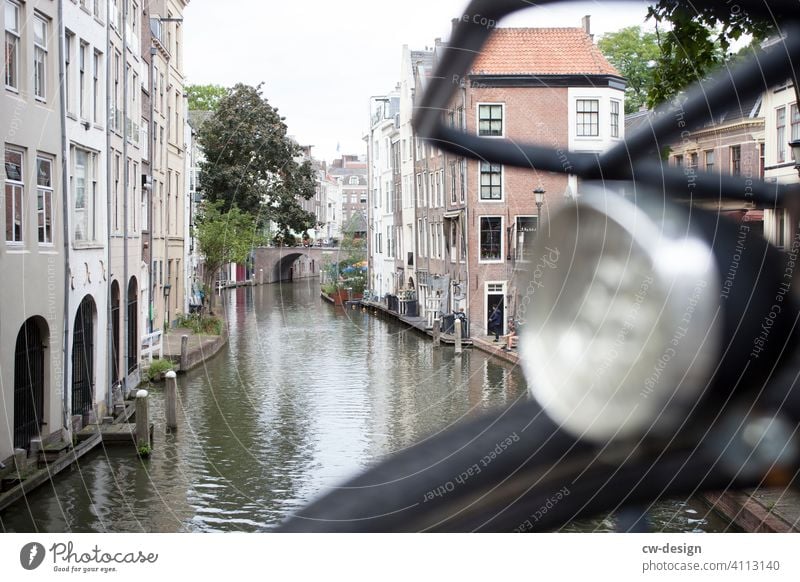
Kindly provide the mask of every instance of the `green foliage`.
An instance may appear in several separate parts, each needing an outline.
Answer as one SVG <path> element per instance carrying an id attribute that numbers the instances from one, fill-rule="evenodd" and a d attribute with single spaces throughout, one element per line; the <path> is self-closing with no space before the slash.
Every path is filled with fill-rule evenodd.
<path id="1" fill-rule="evenodd" d="M 151 456 L 153 450 L 151 446 L 147 444 L 142 445 L 138 446 L 137 451 L 140 457 L 147 458 Z"/>
<path id="2" fill-rule="evenodd" d="M 223 322 L 220 318 L 212 316 L 206 316 L 196 313 L 187 315 L 180 313 L 177 317 L 177 327 L 190 329 L 194 334 L 215 335 L 221 335 L 223 328 Z"/>
<path id="3" fill-rule="evenodd" d="M 228 95 L 228 89 L 219 85 L 210 84 L 206 85 L 188 85 L 186 88 L 189 104 L 189 111 L 214 111 L 223 98 Z"/>
<path id="4" fill-rule="evenodd" d="M 220 201 L 213 202 L 205 201 L 201 207 L 195 220 L 194 232 L 200 252 L 205 259 L 205 285 L 210 289 L 219 270 L 228 263 L 242 263 L 246 261 L 254 247 L 265 245 L 266 241 L 257 226 L 255 217 L 242 211 L 234 205 L 223 212 L 224 202 Z M 215 294 L 209 294 L 212 313 Z"/>
<path id="5" fill-rule="evenodd" d="M 631 113 L 637 111 L 648 102 L 648 97 L 653 88 L 654 78 L 652 67 L 660 56 L 660 51 L 656 34 L 643 32 L 639 26 L 632 26 L 605 35 L 598 42 L 598 47 L 611 63 L 627 80 L 625 113 Z"/>
<path id="6" fill-rule="evenodd" d="M 648 97 L 648 105 L 652 106 L 672 98 L 693 82 L 707 78 L 711 71 L 728 60 L 731 43 L 751 34 L 755 40 L 763 39 L 772 31 L 769 23 L 758 14 L 751 14 L 736 6 L 732 6 L 728 3 L 712 3 L 699 9 L 688 3 L 680 3 L 673 0 L 660 0 L 648 9 L 648 18 L 654 19 L 659 27 L 665 23 L 672 25 L 669 31 L 658 30 L 657 36 L 660 49 L 660 54 L 653 72 L 653 85 Z"/>
<path id="7" fill-rule="evenodd" d="M 200 186 L 207 200 L 221 203 L 220 211 L 224 213 L 236 207 L 255 218 L 261 227 L 274 220 L 280 233 L 287 237 L 293 232 L 302 234 L 314 225 L 314 217 L 300 206 L 298 199 L 311 199 L 315 194 L 315 182 L 313 169 L 309 161 L 298 162 L 303 150 L 287 136 L 287 127 L 283 119 L 261 94 L 261 86 L 255 87 L 238 84 L 220 100 L 214 114 L 204 123 L 199 132 L 199 141 L 204 151 L 206 161 L 201 162 Z"/>
<path id="8" fill-rule="evenodd" d="M 174 364 L 170 361 L 166 359 L 154 359 L 149 367 L 146 371 L 146 376 L 149 382 L 157 381 L 161 374 L 174 370 Z"/>

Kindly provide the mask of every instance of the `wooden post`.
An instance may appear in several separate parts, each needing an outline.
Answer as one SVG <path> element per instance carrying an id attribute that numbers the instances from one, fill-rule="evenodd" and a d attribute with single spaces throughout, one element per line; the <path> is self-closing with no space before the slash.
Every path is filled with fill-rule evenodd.
<path id="1" fill-rule="evenodd" d="M 166 382 L 166 423 L 167 429 L 172 430 L 177 429 L 177 376 L 174 371 L 170 371 L 165 374 Z"/>
<path id="2" fill-rule="evenodd" d="M 151 445 L 150 440 L 150 428 L 148 404 L 148 394 L 147 390 L 138 390 L 136 394 L 136 443 L 137 449 L 147 448 L 149 449 Z"/>
<path id="3" fill-rule="evenodd" d="M 455 346 L 455 354 L 458 355 L 462 354 L 462 322 L 460 318 L 456 318 L 454 322 Z"/>
<path id="4" fill-rule="evenodd" d="M 438 318 L 433 321 L 433 347 L 440 347 L 441 341 L 440 337 L 441 331 L 441 322 Z"/>
<path id="5" fill-rule="evenodd" d="M 181 340 L 180 365 L 180 369 L 182 373 L 186 372 L 189 366 L 188 361 L 188 343 L 189 335 L 182 335 Z"/>

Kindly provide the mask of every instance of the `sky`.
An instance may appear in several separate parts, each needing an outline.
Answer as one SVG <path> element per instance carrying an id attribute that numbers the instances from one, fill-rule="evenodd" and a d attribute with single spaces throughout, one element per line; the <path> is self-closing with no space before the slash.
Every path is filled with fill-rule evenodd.
<path id="1" fill-rule="evenodd" d="M 231 86 L 238 82 L 254 85 L 264 82 L 263 94 L 285 119 L 290 132 L 301 144 L 314 146 L 313 156 L 330 161 L 340 154 L 364 154 L 365 145 L 362 139 L 368 128 L 370 96 L 384 94 L 394 88 L 399 79 L 402 48 L 407 43 L 412 50 L 432 47 L 436 38 L 448 39 L 452 20 L 465 12 L 468 2 L 464 0 L 400 0 L 396 2 L 381 0 L 192 0 L 184 12 L 184 69 L 189 83 Z M 531 7 L 502 22 L 499 26 L 580 26 L 582 16 L 591 15 L 592 33 L 597 36 L 628 26 L 645 23 L 647 1 L 634 0 L 626 2 L 563 2 L 553 6 Z"/>

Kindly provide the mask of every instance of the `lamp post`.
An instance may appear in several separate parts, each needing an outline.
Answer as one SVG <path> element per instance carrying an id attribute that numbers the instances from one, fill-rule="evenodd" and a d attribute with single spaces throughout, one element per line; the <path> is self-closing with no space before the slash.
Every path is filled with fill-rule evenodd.
<path id="1" fill-rule="evenodd" d="M 795 168 L 800 176 L 800 138 L 788 143 L 792 151 L 795 164 Z"/>
<path id="2" fill-rule="evenodd" d="M 545 190 L 540 187 L 534 190 L 535 202 L 537 209 L 537 223 L 541 213 L 541 208 L 544 203 L 545 194 Z"/>
<path id="3" fill-rule="evenodd" d="M 168 283 L 163 286 L 164 305 L 165 307 L 165 312 L 164 333 L 166 333 L 169 328 L 169 298 L 171 289 L 171 285 Z"/>

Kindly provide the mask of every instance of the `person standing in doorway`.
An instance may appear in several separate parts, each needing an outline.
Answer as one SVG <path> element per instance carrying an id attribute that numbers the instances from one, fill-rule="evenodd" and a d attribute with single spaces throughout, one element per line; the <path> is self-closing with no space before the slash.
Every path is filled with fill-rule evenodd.
<path id="1" fill-rule="evenodd" d="M 501 318 L 500 309 L 499 305 L 495 306 L 488 320 L 488 326 L 490 334 L 493 333 L 495 336 L 494 342 L 498 342 L 501 324 Z"/>

